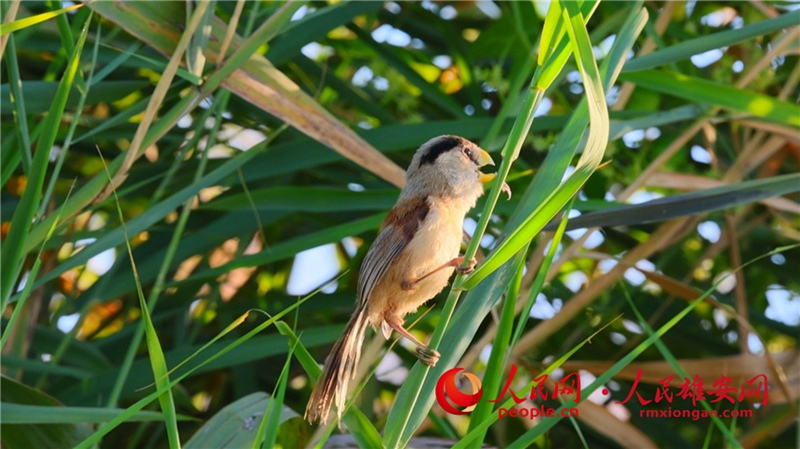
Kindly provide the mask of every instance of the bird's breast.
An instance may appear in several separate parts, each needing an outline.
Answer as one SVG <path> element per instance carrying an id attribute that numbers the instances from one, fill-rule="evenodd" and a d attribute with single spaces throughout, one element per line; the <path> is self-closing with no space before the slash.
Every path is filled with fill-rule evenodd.
<path id="1" fill-rule="evenodd" d="M 441 206 L 432 208 L 413 239 L 409 243 L 405 251 L 410 260 L 411 277 L 420 277 L 458 256 L 462 240 L 463 215 L 458 216 L 457 211 Z"/>
<path id="2" fill-rule="evenodd" d="M 400 318 L 414 311 L 421 305 L 435 296 L 445 288 L 454 270 L 452 266 L 430 273 L 458 256 L 462 240 L 464 215 L 466 211 L 446 202 L 433 200 L 429 200 L 430 208 L 413 237 L 394 263 L 390 266 L 369 302 L 370 322 L 377 324 L 389 314 Z M 404 282 L 407 286 L 410 280 L 413 285 L 412 289 L 403 288 Z M 424 280 L 414 283 L 424 276 Z"/>

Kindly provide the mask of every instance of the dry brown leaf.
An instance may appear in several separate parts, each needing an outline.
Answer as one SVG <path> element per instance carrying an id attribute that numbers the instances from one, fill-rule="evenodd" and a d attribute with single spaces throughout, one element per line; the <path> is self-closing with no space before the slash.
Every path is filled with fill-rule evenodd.
<path id="1" fill-rule="evenodd" d="M 768 133 L 777 135 L 795 144 L 800 144 L 800 133 L 795 129 L 790 128 L 773 123 L 753 120 L 740 120 L 739 123 L 744 126 Z"/>
<path id="2" fill-rule="evenodd" d="M 589 401 L 583 401 L 577 408 L 579 411 L 579 420 L 583 422 L 597 431 L 616 442 L 621 446 L 625 448 L 636 449 L 656 448 L 658 446 L 640 430 L 628 422 L 619 419 L 609 412 L 605 407 Z"/>
<path id="3" fill-rule="evenodd" d="M 229 90 L 370 171 L 394 185 L 402 187 L 405 183 L 404 170 L 378 151 L 348 127 L 338 120 L 260 54 L 254 54 L 221 84 Z M 91 7 L 105 18 L 114 22 L 128 32 L 166 56 L 171 56 L 182 34 L 184 16 L 164 13 L 159 9 L 170 2 L 117 2 L 92 2 Z M 213 22 L 206 57 L 210 62 L 218 60 L 217 54 L 222 42 L 226 42 L 227 24 L 216 18 Z M 228 52 L 233 53 L 242 45 L 243 39 L 237 35 L 232 39 Z M 302 158 L 302 148 L 298 148 L 298 153 Z"/>

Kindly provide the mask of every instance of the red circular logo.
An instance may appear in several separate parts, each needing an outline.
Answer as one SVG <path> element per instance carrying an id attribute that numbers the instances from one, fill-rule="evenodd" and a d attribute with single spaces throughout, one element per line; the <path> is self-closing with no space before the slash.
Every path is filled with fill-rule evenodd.
<path id="1" fill-rule="evenodd" d="M 482 385 L 478 377 L 473 374 L 465 371 L 463 375 L 469 382 L 471 392 L 468 394 L 460 390 L 456 384 L 456 375 L 464 369 L 456 367 L 445 372 L 438 380 L 436 386 L 436 397 L 437 401 L 442 408 L 449 413 L 458 415 L 462 415 L 471 412 L 482 397 Z"/>

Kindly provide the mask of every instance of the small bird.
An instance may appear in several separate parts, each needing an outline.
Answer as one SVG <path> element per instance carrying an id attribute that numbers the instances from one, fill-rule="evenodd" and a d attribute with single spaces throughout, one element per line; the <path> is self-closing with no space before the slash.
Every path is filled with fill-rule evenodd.
<path id="1" fill-rule="evenodd" d="M 481 173 L 478 168 L 494 164 L 489 154 L 471 141 L 450 134 L 430 139 L 417 150 L 406 173 L 407 183 L 382 225 L 381 230 L 366 255 L 361 267 L 357 288 L 357 306 L 342 335 L 334 345 L 311 395 L 305 413 L 305 418 L 312 422 L 326 423 L 331 407 L 335 403 L 340 421 L 345 407 L 348 382 L 354 378 L 367 326 L 380 327 L 387 340 L 395 330 L 416 345 L 416 355 L 425 365 L 434 366 L 440 357 L 438 352 L 418 340 L 404 328 L 404 318 L 445 288 L 454 269 L 464 274 L 473 271 L 476 262 L 473 258 L 465 267 L 463 257 L 459 257 L 465 216 L 484 192 L 483 184 L 494 179 L 495 175 Z"/>

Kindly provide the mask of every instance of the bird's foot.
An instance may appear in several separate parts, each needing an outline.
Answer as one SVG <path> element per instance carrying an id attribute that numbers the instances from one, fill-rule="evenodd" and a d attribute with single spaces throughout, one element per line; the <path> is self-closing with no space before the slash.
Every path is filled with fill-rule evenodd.
<path id="1" fill-rule="evenodd" d="M 424 364 L 432 367 L 436 365 L 441 356 L 439 352 L 427 346 L 421 346 L 416 348 L 416 355 L 419 360 Z"/>
<path id="2" fill-rule="evenodd" d="M 469 266 L 462 266 L 463 261 L 463 257 L 461 257 L 459 262 L 455 269 L 457 273 L 462 275 L 472 273 L 475 269 L 477 261 L 474 257 L 469 260 Z"/>

